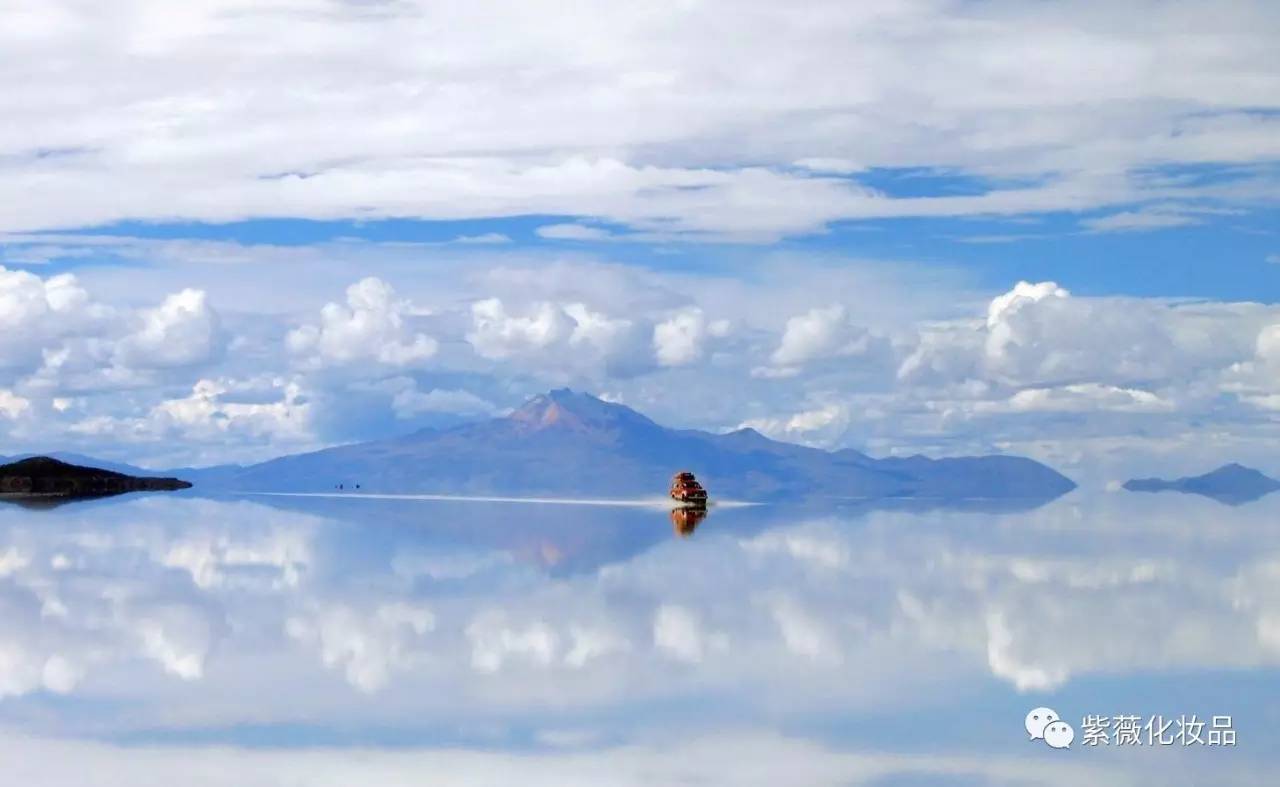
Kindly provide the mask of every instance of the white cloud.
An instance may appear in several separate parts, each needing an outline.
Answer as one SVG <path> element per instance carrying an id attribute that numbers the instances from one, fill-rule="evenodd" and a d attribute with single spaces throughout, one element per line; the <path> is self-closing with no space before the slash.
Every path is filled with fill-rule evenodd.
<path id="1" fill-rule="evenodd" d="M 230 286 L 187 266 L 148 286 L 163 294 L 132 293 L 125 282 L 94 268 L 82 280 L 17 273 L 8 279 L 10 331 L 0 338 L 0 357 L 12 362 L 0 375 L 0 430 L 13 451 L 58 447 L 161 467 L 203 462 L 242 461 L 404 430 L 410 420 L 421 425 L 500 413 L 537 391 L 560 386 L 611 393 L 664 424 L 722 431 L 744 424 L 778 438 L 819 446 L 938 455 L 993 451 L 1033 454 L 1071 474 L 1084 453 L 1116 450 L 1097 441 L 1128 438 L 1131 452 L 1154 450 L 1155 440 L 1191 440 L 1210 431 L 1251 445 L 1271 438 L 1266 421 L 1280 404 L 1280 340 L 1269 339 L 1280 310 L 1265 304 L 1082 296 L 1052 282 L 1020 282 L 1005 292 L 951 298 L 952 282 L 925 284 L 915 274 L 850 263 L 848 269 L 785 258 L 772 267 L 760 262 L 748 277 L 634 269 L 587 262 L 477 264 L 476 259 L 423 267 L 416 248 L 382 264 L 395 273 L 358 282 L 342 306 L 329 305 L 308 325 L 288 330 L 302 304 L 291 299 L 265 311 L 220 308 L 253 278 L 269 276 L 260 289 L 277 289 L 319 259 L 246 266 Z M 1146 436 L 1133 436 L 1138 415 Z M 288 271 L 277 280 L 260 271 Z"/>
<path id="2" fill-rule="evenodd" d="M 277 378 L 264 381 L 242 381 L 223 379 L 200 379 L 187 397 L 162 400 L 143 418 L 110 419 L 106 418 L 91 419 L 77 423 L 71 430 L 120 439 L 175 437 L 198 442 L 233 439 L 265 442 L 276 445 L 305 444 L 313 439 L 311 432 L 311 407 L 297 382 Z M 265 390 L 275 398 L 269 401 L 236 401 L 238 391 L 260 392 Z"/>
<path id="3" fill-rule="evenodd" d="M 1174 408 L 1174 404 L 1148 391 L 1091 383 L 1086 383 L 1052 388 L 1029 388 L 1018 392 L 1007 402 L 1011 410 L 1025 412 L 1092 412 L 1102 410 L 1129 412 L 1171 412 Z"/>
<path id="4" fill-rule="evenodd" d="M 512 239 L 505 234 L 496 232 L 490 232 L 477 235 L 467 235 L 459 236 L 453 240 L 453 243 L 468 245 L 500 245 L 512 243 Z"/>
<path id="5" fill-rule="evenodd" d="M 124 337 L 116 347 L 116 357 L 119 365 L 136 368 L 156 368 L 190 366 L 208 361 L 220 351 L 220 331 L 218 317 L 208 304 L 205 292 L 193 289 L 186 289 L 178 293 L 168 296 L 158 308 L 142 310 L 139 315 L 142 324 L 136 331 Z"/>
<path id="6" fill-rule="evenodd" d="M 1192 371 L 1224 368 L 1241 355 L 1261 315 L 1255 307 L 1223 305 L 1220 309 L 1180 306 L 1151 299 L 1121 298 L 1077 298 L 1052 282 L 1018 283 L 1013 289 L 991 300 L 983 329 L 959 323 L 926 329 L 913 353 L 899 367 L 899 378 L 916 381 L 975 378 L 1007 385 L 1041 387 L 1050 384 L 1098 383 L 1118 386 L 1174 378 Z"/>
<path id="7" fill-rule="evenodd" d="M 588 216 L 653 233 L 694 233 L 749 239 L 820 230 L 828 221 L 889 216 L 1000 214 L 1124 206 L 1219 189 L 1150 175 L 1152 166 L 1226 162 L 1246 167 L 1277 158 L 1276 118 L 1254 109 L 1274 107 L 1280 76 L 1273 62 L 1275 9 L 1267 2 L 1236 2 L 1227 14 L 1205 6 L 896 3 L 854 13 L 837 3 L 806 10 L 704 0 L 648 16 L 608 3 L 581 14 L 538 0 L 512 14 L 506 4 L 334 4 L 318 14 L 306 3 L 258 4 L 215 0 L 197 6 L 142 0 L 121 9 L 50 0 L 35 23 L 25 11 L 3 34 L 5 94 L 0 111 L 24 120 L 0 136 L 6 176 L 0 183 L 7 229 L 101 225 L 128 219 L 232 220 L 255 217 L 460 218 L 515 216 Z M 994 186 L 991 194 L 895 197 L 828 175 L 864 167 L 918 167 L 980 177 L 1018 175 L 1026 187 Z M 112 73 L 112 91 L 96 90 L 93 75 Z M 1184 31 L 1199 30 L 1205 45 L 1188 50 Z M 849 75 L 836 82 L 812 79 L 815 72 Z M 438 73 L 451 73 L 450 89 L 439 89 Z M 266 46 L 289 30 L 288 46 Z M 234 58 L 243 68 L 218 68 Z"/>
<path id="8" fill-rule="evenodd" d="M 872 337 L 864 330 L 852 325 L 844 307 L 839 304 L 826 307 L 812 309 L 804 314 L 793 317 L 788 320 L 779 345 L 771 357 L 772 363 L 782 366 L 800 364 L 823 357 L 860 355 L 866 353 L 871 347 Z"/>
<path id="9" fill-rule="evenodd" d="M 806 158 L 794 162 L 795 166 L 816 172 L 840 174 L 845 175 L 859 172 L 865 168 L 850 160 L 838 158 Z"/>
<path id="10" fill-rule="evenodd" d="M 462 415 L 491 415 L 496 413 L 497 409 L 493 404 L 465 390 L 451 389 L 433 389 L 423 392 L 411 380 L 400 378 L 402 386 L 395 393 L 392 400 L 392 408 L 397 418 L 406 419 L 425 413 L 448 413 Z"/>
<path id="11" fill-rule="evenodd" d="M 611 318 L 605 314 L 593 311 L 585 304 L 573 303 L 565 306 L 563 311 L 573 319 L 575 325 L 569 339 L 570 345 L 589 345 L 608 352 L 630 332 L 634 324 L 631 320 Z"/>
<path id="12" fill-rule="evenodd" d="M 703 359 L 706 341 L 711 338 L 723 338 L 729 334 L 731 327 L 727 320 L 716 320 L 708 322 L 704 313 L 700 308 L 692 307 L 680 311 L 657 323 L 653 328 L 652 341 L 655 357 L 659 365 L 668 367 L 685 366 Z"/>
<path id="13" fill-rule="evenodd" d="M 377 277 L 368 277 L 348 287 L 346 294 L 346 306 L 330 302 L 322 308 L 320 324 L 305 325 L 290 332 L 287 337 L 287 347 L 309 367 L 318 367 L 372 361 L 392 367 L 416 366 L 435 355 L 438 345 L 434 339 L 409 327 L 406 318 L 416 313 L 410 303 L 397 299 L 391 286 Z"/>
<path id="14" fill-rule="evenodd" d="M 569 322 L 562 311 L 553 304 L 544 302 L 534 306 L 529 314 L 522 315 L 508 314 L 504 302 L 496 297 L 474 302 L 471 307 L 471 330 L 466 337 L 479 355 L 491 359 L 500 359 L 546 348 L 570 334 Z"/>
<path id="15" fill-rule="evenodd" d="M 15 394 L 10 390 L 4 389 L 0 389 L 0 413 L 6 417 L 12 419 L 20 417 L 30 409 L 30 401 L 22 397 Z"/>
<path id="16" fill-rule="evenodd" d="M 543 238 L 557 240 L 590 241 L 608 240 L 614 236 L 605 229 L 578 224 L 567 223 L 563 224 L 545 225 L 536 229 L 536 234 Z"/>
<path id="17" fill-rule="evenodd" d="M 1120 232 L 1151 231 L 1199 224 L 1203 220 L 1193 215 L 1182 212 L 1146 210 L 1139 211 L 1124 211 L 1100 217 L 1083 220 L 1081 223 L 1085 228 L 1094 232 Z"/>
<path id="18" fill-rule="evenodd" d="M 20 367 L 33 365 L 39 361 L 42 349 L 53 346 L 57 340 L 93 325 L 97 319 L 103 317 L 102 309 L 91 304 L 88 294 L 72 274 L 61 274 L 44 279 L 28 272 L 11 270 L 0 267 L 0 367 Z"/>
<path id="19" fill-rule="evenodd" d="M 851 422 L 851 414 L 845 405 L 834 403 L 780 417 L 753 418 L 742 422 L 739 426 L 755 429 L 775 439 L 812 444 L 831 445 L 841 437 Z"/>

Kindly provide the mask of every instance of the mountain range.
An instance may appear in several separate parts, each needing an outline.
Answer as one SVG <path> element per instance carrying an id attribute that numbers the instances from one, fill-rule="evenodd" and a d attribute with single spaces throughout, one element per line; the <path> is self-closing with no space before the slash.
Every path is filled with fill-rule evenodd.
<path id="1" fill-rule="evenodd" d="M 829 451 L 772 440 L 749 428 L 724 434 L 666 428 L 630 408 L 565 388 L 534 397 L 509 415 L 443 430 L 426 429 L 403 437 L 346 445 L 254 464 L 166 471 L 192 481 L 201 490 L 308 492 L 343 490 L 384 493 L 601 497 L 663 494 L 672 472 L 692 469 L 714 497 L 757 499 L 789 497 L 964 499 L 968 498 L 1049 499 L 1070 491 L 1076 484 L 1049 467 L 1026 458 L 1005 455 L 936 459 L 919 456 L 877 459 L 851 449 Z"/>
<path id="2" fill-rule="evenodd" d="M 1232 462 L 1202 475 L 1169 480 L 1156 478 L 1134 479 L 1128 481 L 1123 485 L 1126 490 L 1140 492 L 1172 491 L 1195 494 L 1211 498 L 1230 505 L 1237 505 L 1253 501 L 1280 489 L 1280 481 L 1269 477 L 1257 470 Z"/>

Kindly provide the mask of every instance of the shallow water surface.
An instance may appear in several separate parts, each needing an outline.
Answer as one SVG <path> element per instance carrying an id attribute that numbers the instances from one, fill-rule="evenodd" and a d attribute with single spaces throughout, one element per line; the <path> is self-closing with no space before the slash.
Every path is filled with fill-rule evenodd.
<path id="1" fill-rule="evenodd" d="M 653 506 L 617 507 L 422 499 L 136 496 L 37 510 L 0 507 L 0 749 L 30 783 L 79 783 L 91 772 L 134 785 L 183 766 L 194 784 L 421 784 L 436 772 L 460 783 L 979 783 L 1194 783 L 1266 783 L 1278 760 L 1280 635 L 1280 498 L 1233 508 L 1190 496 L 1075 493 L 1040 508 L 849 503 L 720 508 L 696 522 Z M 1085 745 L 1085 715 L 1177 718 L 1230 716 L 1236 746 L 1185 744 Z M 1027 738 L 1023 716 L 1034 706 L 1050 706 L 1077 729 L 1072 748 L 1059 751 Z"/>

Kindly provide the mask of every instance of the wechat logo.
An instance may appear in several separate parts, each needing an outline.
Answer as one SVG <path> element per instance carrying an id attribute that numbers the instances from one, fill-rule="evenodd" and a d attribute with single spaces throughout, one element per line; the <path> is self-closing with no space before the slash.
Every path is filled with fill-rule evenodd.
<path id="1" fill-rule="evenodd" d="M 1070 724 L 1062 720 L 1057 712 L 1050 708 L 1044 707 L 1039 707 L 1031 710 L 1025 717 L 1024 726 L 1031 740 L 1043 740 L 1050 748 L 1061 749 L 1069 748 L 1075 736 L 1075 731 Z"/>

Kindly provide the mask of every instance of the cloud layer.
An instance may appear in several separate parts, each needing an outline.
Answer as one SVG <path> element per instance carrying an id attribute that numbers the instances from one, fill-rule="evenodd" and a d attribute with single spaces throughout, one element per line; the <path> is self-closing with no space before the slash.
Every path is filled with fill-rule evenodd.
<path id="1" fill-rule="evenodd" d="M 656 272 L 578 261 L 451 267 L 446 289 L 415 273 L 357 278 L 347 287 L 320 288 L 326 302 L 296 297 L 278 312 L 238 311 L 226 292 L 230 283 L 206 278 L 214 293 L 188 286 L 166 294 L 104 300 L 92 291 L 113 281 L 96 272 L 90 285 L 74 275 L 0 271 L 0 427 L 15 450 L 63 447 L 167 466 L 277 455 L 286 451 L 491 416 L 550 386 L 571 385 L 622 401 L 672 425 L 724 430 L 746 425 L 781 439 L 881 453 L 920 450 L 937 454 L 1014 449 L 1069 467 L 1077 461 L 1102 473 L 1109 456 L 1124 467 L 1159 458 L 1175 443 L 1195 443 L 1211 457 L 1246 460 L 1262 456 L 1280 398 L 1280 310 L 1263 304 L 1076 295 L 1054 282 L 1017 282 L 1003 293 L 974 294 L 969 304 L 946 305 L 947 290 L 928 291 L 906 276 L 877 281 L 874 271 L 853 265 L 836 275 L 825 265 L 758 266 L 746 280 Z"/>
<path id="2" fill-rule="evenodd" d="M 57 1 L 11 9 L 0 42 L 4 115 L 21 119 L 0 136 L 0 195 L 9 206 L 0 230 L 25 230 L 100 225 L 127 219 L 224 221 L 267 216 L 436 219 L 536 215 L 597 217 L 642 235 L 688 234 L 750 240 L 813 232 L 835 220 L 897 216 L 1004 215 L 1117 208 L 1090 226 L 1099 231 L 1194 222 L 1166 206 L 1186 200 L 1248 204 L 1275 186 L 1247 168 L 1280 157 L 1273 110 L 1280 101 L 1280 70 L 1272 57 L 1278 21 L 1273 4 L 1240 0 L 1208 6 L 1155 3 L 973 4 L 949 0 L 899 0 L 852 12 L 844 2 L 809 2 L 803 10 L 706 0 L 663 5 L 641 13 L 602 1 L 567 10 L 550 2 L 445 4 L 211 0 L 175 8 L 162 0 L 138 0 L 109 8 Z M 893 195 L 859 178 L 871 168 L 922 168 L 963 175 L 983 185 L 972 194 Z M 1163 175 L 1161 167 L 1227 163 L 1247 169 L 1235 185 L 1197 183 Z M 570 241 L 609 239 L 609 230 L 554 221 L 541 234 Z M 1146 201 L 1166 207 L 1145 213 L 1131 208 Z"/>

